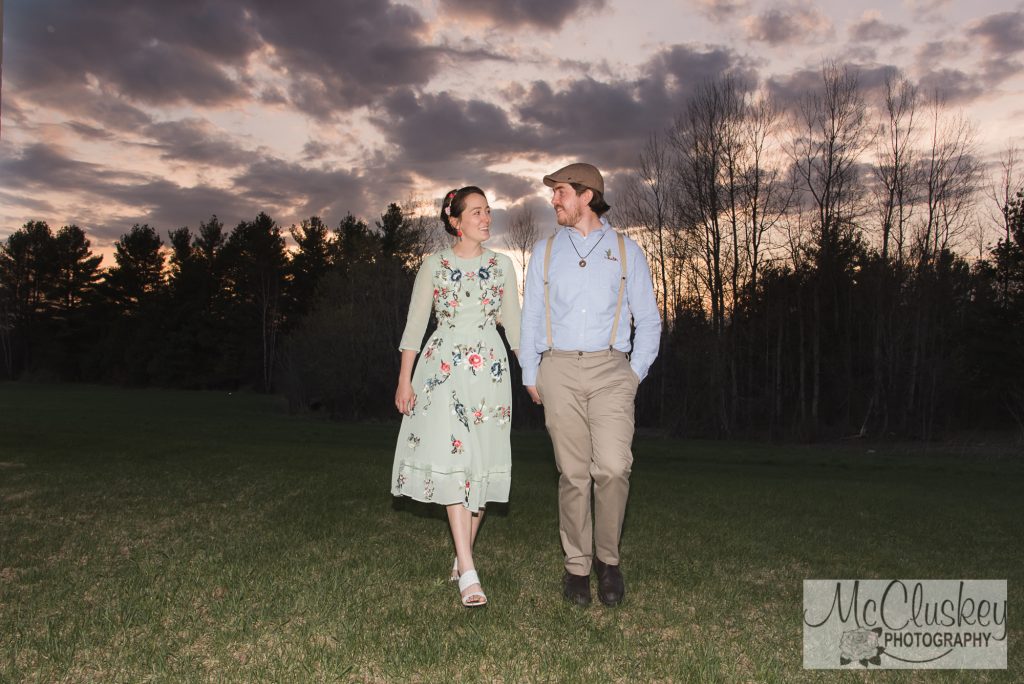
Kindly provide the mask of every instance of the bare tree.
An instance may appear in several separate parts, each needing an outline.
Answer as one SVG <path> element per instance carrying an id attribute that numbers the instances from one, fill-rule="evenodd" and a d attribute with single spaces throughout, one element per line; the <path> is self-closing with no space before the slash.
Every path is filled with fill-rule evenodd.
<path id="1" fill-rule="evenodd" d="M 669 321 L 669 310 L 673 304 L 669 284 L 669 272 L 673 269 L 669 253 L 670 247 L 671 215 L 672 180 L 671 173 L 672 162 L 668 148 L 661 136 L 655 134 L 650 136 L 639 156 L 639 169 L 629 180 L 620 195 L 623 207 L 621 217 L 629 226 L 641 229 L 640 240 L 650 260 L 654 263 L 663 319 L 667 327 Z"/>
<path id="2" fill-rule="evenodd" d="M 522 293 L 525 289 L 525 275 L 530 252 L 538 238 L 538 228 L 532 210 L 528 206 L 523 206 L 510 215 L 507 234 L 504 239 L 505 246 L 511 251 L 521 270 L 522 275 L 519 289 Z"/>
<path id="3" fill-rule="evenodd" d="M 925 216 L 914 239 L 919 264 L 927 263 L 943 250 L 956 246 L 968 227 L 978 187 L 981 166 L 975 154 L 976 147 L 974 126 L 960 113 L 948 115 L 941 97 L 936 93 L 930 104 L 930 141 L 923 164 L 923 186 Z"/>
<path id="4" fill-rule="evenodd" d="M 438 205 L 420 195 L 410 194 L 401 205 L 403 211 L 416 242 L 415 251 L 419 259 L 449 246 L 451 242 L 439 218 L 440 211 Z"/>
<path id="5" fill-rule="evenodd" d="M 881 248 L 882 261 L 888 261 L 891 244 L 898 264 L 902 262 L 907 226 L 912 213 L 918 181 L 914 155 L 917 132 L 915 125 L 918 96 L 917 88 L 903 74 L 889 73 L 885 81 L 885 119 L 882 126 L 875 173 L 879 185 L 876 197 L 882 231 Z"/>
<path id="6" fill-rule="evenodd" d="M 699 87 L 669 133 L 669 141 L 675 153 L 673 208 L 676 219 L 689 233 L 692 244 L 690 263 L 694 280 L 699 286 L 697 297 L 710 306 L 712 330 L 720 342 L 714 346 L 711 374 L 714 380 L 719 426 L 722 434 L 729 434 L 734 426 L 737 398 L 731 318 L 735 312 L 741 267 L 740 240 L 743 179 L 742 166 L 741 123 L 743 118 L 744 87 L 737 79 L 727 76 Z"/>
<path id="7" fill-rule="evenodd" d="M 747 105 L 742 124 L 742 143 L 747 151 L 746 162 L 742 170 L 743 204 L 745 227 L 744 246 L 748 272 L 748 285 L 751 295 L 756 291 L 759 271 L 763 256 L 764 240 L 788 211 L 793 195 L 792 187 L 783 182 L 779 167 L 771 161 L 774 140 L 781 117 L 780 111 L 767 96 L 761 96 Z"/>
<path id="8" fill-rule="evenodd" d="M 789 152 L 804 193 L 810 198 L 812 207 L 817 213 L 816 227 L 818 232 L 816 239 L 820 263 L 831 259 L 843 238 L 847 237 L 862 209 L 860 202 L 864 190 L 859 165 L 861 155 L 871 142 L 871 126 L 856 73 L 847 68 L 829 62 L 822 68 L 822 89 L 805 94 L 801 101 L 795 119 L 795 129 Z"/>
<path id="9" fill-rule="evenodd" d="M 824 322 L 821 311 L 831 312 L 829 331 L 838 348 L 841 366 L 846 375 L 845 388 L 852 387 L 852 353 L 849 326 L 849 317 L 842 314 L 845 304 L 840 289 L 845 270 L 849 265 L 846 253 L 856 239 L 855 226 L 862 209 L 863 184 L 860 171 L 860 158 L 871 141 L 871 125 L 855 71 L 827 62 L 823 67 L 821 89 L 805 94 L 794 118 L 794 133 L 789 146 L 789 152 L 801 190 L 815 214 L 815 281 L 812 290 L 810 337 L 811 360 L 810 428 L 815 431 L 819 425 L 822 386 Z"/>
<path id="10" fill-rule="evenodd" d="M 1021 171 L 1020 164 L 1020 151 L 1012 141 L 1000 156 L 1000 169 L 998 179 L 989 187 L 988 196 L 992 199 L 995 206 L 992 214 L 993 222 L 997 224 L 1001 233 L 1000 238 L 1008 242 L 1011 238 L 1011 220 L 1006 210 L 1020 191 L 1024 190 L 1024 175 Z"/>

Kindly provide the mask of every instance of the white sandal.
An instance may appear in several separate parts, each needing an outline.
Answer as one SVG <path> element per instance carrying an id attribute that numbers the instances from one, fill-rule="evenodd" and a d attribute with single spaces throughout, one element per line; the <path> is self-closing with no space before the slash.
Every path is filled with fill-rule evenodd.
<path id="1" fill-rule="evenodd" d="M 487 598 L 481 589 L 461 596 L 463 606 L 470 608 L 483 606 L 487 604 Z M 480 581 L 477 573 L 474 569 L 461 574 L 458 581 L 459 588 L 461 593 L 473 585 L 480 585 Z M 479 598 L 481 600 L 471 601 L 475 598 Z"/>

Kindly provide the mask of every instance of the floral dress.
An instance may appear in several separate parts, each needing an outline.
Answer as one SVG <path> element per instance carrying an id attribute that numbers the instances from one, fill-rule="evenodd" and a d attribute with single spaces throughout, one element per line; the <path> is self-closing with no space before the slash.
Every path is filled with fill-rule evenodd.
<path id="1" fill-rule="evenodd" d="M 414 285 L 408 318 L 400 349 L 419 349 L 433 307 L 438 326 L 421 351 L 412 379 L 416 399 L 413 411 L 403 418 L 395 454 L 391 494 L 444 505 L 460 503 L 473 511 L 483 508 L 488 501 L 507 502 L 511 471 L 510 428 L 512 391 L 508 356 L 496 326 L 501 323 L 511 348 L 519 349 L 520 306 L 514 268 L 509 257 L 486 249 L 480 257 L 462 258 L 447 249 L 424 258 Z"/>

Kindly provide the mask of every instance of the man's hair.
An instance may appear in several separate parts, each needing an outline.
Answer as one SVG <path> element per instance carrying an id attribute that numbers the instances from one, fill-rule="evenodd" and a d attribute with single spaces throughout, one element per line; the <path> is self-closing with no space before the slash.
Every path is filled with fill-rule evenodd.
<path id="1" fill-rule="evenodd" d="M 578 183 L 569 183 L 579 197 L 584 191 L 589 190 L 592 192 L 592 198 L 587 206 L 599 217 L 606 213 L 611 209 L 610 205 L 606 202 L 601 192 Z"/>

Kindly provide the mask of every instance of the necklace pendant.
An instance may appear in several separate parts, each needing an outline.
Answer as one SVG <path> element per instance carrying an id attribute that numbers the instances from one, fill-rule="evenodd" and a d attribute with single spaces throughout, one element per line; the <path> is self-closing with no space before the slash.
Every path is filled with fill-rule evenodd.
<path id="1" fill-rule="evenodd" d="M 587 264 L 586 260 L 581 258 L 579 262 L 578 262 L 580 267 L 582 268 L 586 266 Z"/>

